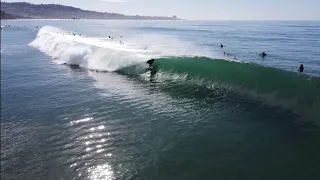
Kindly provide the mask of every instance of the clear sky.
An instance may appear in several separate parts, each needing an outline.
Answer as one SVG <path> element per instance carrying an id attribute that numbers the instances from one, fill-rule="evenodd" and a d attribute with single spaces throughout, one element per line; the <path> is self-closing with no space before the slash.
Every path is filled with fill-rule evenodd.
<path id="1" fill-rule="evenodd" d="M 113 12 L 131 15 L 152 15 L 171 16 L 176 15 L 184 19 L 195 20 L 320 20 L 320 0 L 26 0 L 24 1 L 39 4 L 41 3 L 46 4 L 58 4 L 69 5 L 83 9 L 107 12 Z M 25 0 L 3 0 L 7 2 L 20 2 Z"/>

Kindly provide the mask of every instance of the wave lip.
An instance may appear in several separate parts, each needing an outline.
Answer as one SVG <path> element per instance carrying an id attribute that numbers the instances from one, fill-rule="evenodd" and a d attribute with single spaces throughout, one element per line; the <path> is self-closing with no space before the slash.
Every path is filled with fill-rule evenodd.
<path id="1" fill-rule="evenodd" d="M 85 37 L 71 34 L 63 30 L 54 27 L 46 26 L 39 30 L 36 39 L 29 44 L 31 46 L 37 48 L 43 52 L 50 56 L 58 63 L 73 65 L 78 65 L 81 67 L 94 70 L 109 71 L 115 71 L 123 67 L 128 66 L 132 64 L 136 61 L 141 61 L 146 60 L 149 58 L 147 55 L 132 53 L 133 49 L 128 49 L 121 47 L 119 43 L 103 40 L 96 38 Z"/>

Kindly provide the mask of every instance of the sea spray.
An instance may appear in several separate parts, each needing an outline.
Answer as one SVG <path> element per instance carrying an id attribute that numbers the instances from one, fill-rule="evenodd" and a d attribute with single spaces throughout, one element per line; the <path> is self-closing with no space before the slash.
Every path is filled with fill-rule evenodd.
<path id="1" fill-rule="evenodd" d="M 117 38 L 111 39 L 107 37 L 100 38 L 96 37 L 92 37 L 80 36 L 52 26 L 45 26 L 39 30 L 36 39 L 29 44 L 31 46 L 37 48 L 46 54 L 50 56 L 57 62 L 72 65 L 77 65 L 81 67 L 93 70 L 106 71 L 114 71 L 144 62 L 152 58 L 155 58 L 167 56 L 177 56 L 184 55 L 193 56 L 203 54 L 209 54 L 209 53 L 187 42 L 182 41 L 171 36 L 150 35 L 136 36 L 124 38 Z"/>

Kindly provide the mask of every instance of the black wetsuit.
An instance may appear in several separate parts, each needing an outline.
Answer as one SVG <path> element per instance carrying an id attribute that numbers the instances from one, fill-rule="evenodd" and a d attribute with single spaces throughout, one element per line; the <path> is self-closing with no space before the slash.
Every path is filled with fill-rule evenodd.
<path id="1" fill-rule="evenodd" d="M 304 69 L 303 65 L 301 65 L 298 71 L 301 72 L 305 71 L 304 70 Z"/>
<path id="2" fill-rule="evenodd" d="M 154 61 L 154 59 L 151 59 L 146 62 L 149 66 L 150 67 L 151 67 Z"/>

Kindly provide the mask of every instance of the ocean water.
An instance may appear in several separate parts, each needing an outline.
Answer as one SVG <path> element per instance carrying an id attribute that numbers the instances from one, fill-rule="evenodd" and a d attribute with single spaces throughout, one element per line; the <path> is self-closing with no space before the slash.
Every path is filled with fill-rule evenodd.
<path id="1" fill-rule="evenodd" d="M 320 22 L 304 21 L 113 21 L 88 20 L 12 20 L 0 22 L 4 28 L 1 32 L 1 179 L 153 179 L 208 179 L 225 180 L 242 179 L 277 180 L 290 179 L 297 180 L 320 179 Z M 145 61 L 155 58 L 152 68 L 148 68 Z M 305 73 L 297 73 L 300 64 L 304 64 Z M 258 55 L 264 51 L 268 54 L 264 59 Z M 227 57 L 224 52 L 233 54 Z M 220 48 L 220 42 L 225 46 Z"/>

